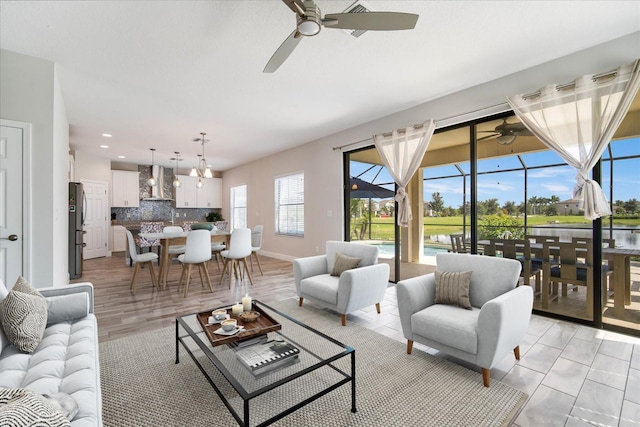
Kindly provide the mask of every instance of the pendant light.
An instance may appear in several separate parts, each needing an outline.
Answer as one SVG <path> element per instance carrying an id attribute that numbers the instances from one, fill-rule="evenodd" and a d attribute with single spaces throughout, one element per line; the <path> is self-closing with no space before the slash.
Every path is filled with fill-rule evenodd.
<path id="1" fill-rule="evenodd" d="M 204 185 L 204 184 L 201 177 L 196 174 L 197 175 L 193 175 L 193 173 L 195 169 L 195 167 L 191 170 L 190 176 L 198 176 L 197 182 L 196 183 L 196 187 L 199 189 L 203 187 Z M 198 154 L 198 157 L 200 158 L 202 156 Z M 200 164 L 200 160 L 201 159 L 199 159 L 198 164 Z"/>
<path id="2" fill-rule="evenodd" d="M 154 176 L 153 177 L 154 159 L 154 153 L 156 149 L 155 148 L 151 148 L 152 156 L 151 175 L 151 177 L 147 180 L 147 184 L 152 187 L 157 185 L 157 182 Z"/>
<path id="3" fill-rule="evenodd" d="M 179 179 L 178 176 L 178 165 L 180 152 L 175 152 L 176 156 L 175 158 L 176 162 L 176 166 L 175 171 L 173 183 L 172 183 L 174 188 L 180 188 L 182 184 Z"/>
<path id="4" fill-rule="evenodd" d="M 205 139 L 206 132 L 201 132 L 201 138 L 194 139 L 195 142 L 200 142 L 202 146 L 202 155 L 198 155 L 199 158 L 197 167 L 193 167 L 190 173 L 190 176 L 197 176 L 201 178 L 212 178 L 213 176 L 211 169 L 207 164 L 206 159 L 204 153 L 204 144 L 209 141 Z M 201 180 L 198 181 L 203 185 Z"/>

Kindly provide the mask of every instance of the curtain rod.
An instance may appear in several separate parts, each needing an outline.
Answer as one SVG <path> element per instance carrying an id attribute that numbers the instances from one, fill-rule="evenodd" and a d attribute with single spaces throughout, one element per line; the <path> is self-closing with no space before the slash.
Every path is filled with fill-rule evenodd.
<path id="1" fill-rule="evenodd" d="M 448 117 L 436 120 L 436 123 L 440 122 L 444 122 L 452 120 L 466 116 L 472 114 L 478 113 L 486 110 L 493 109 L 500 107 L 506 107 L 509 105 L 505 102 L 493 105 L 488 107 L 484 107 L 479 109 Z M 340 150 L 344 148 L 365 142 L 373 139 L 373 137 L 368 137 L 368 138 L 338 146 L 332 148 L 333 151 Z M 414 129 L 418 129 L 422 128 L 425 124 L 422 123 L 414 125 L 413 126 Z M 384 133 L 383 136 L 390 136 L 393 134 L 390 132 L 388 133 Z M 405 132 L 405 129 L 399 129 L 398 132 Z"/>
<path id="2" fill-rule="evenodd" d="M 611 71 L 604 72 L 593 76 L 592 79 L 595 82 L 602 78 L 609 77 L 613 78 L 618 74 L 618 70 L 609 70 Z M 556 91 L 558 91 L 575 88 L 575 81 L 557 85 L 556 86 Z M 522 95 L 523 100 L 535 98 L 541 96 L 541 91 L 539 90 L 528 94 Z"/>

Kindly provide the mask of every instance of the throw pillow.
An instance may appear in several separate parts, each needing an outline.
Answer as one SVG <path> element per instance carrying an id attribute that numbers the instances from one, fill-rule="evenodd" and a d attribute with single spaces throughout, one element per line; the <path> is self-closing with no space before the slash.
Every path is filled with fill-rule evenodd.
<path id="1" fill-rule="evenodd" d="M 58 392 L 50 395 L 44 394 L 43 397 L 47 398 L 54 407 L 58 412 L 63 414 L 69 421 L 73 420 L 78 413 L 79 409 L 77 402 L 69 394 Z"/>
<path id="2" fill-rule="evenodd" d="M 331 273 L 332 276 L 339 276 L 345 271 L 351 269 L 357 268 L 361 260 L 361 258 L 350 257 L 336 252 L 335 258 L 334 265 L 333 269 Z"/>
<path id="3" fill-rule="evenodd" d="M 82 318 L 86 317 L 89 313 L 89 297 L 86 292 L 72 294 L 55 296 L 46 298 L 47 304 L 47 310 L 48 316 L 47 325 L 50 325 Z"/>
<path id="4" fill-rule="evenodd" d="M 70 427 L 71 423 L 63 414 L 57 411 L 55 406 L 46 398 L 28 389 L 18 389 L 0 388 L 0 426 L 31 427 L 31 426 L 54 427 Z"/>
<path id="5" fill-rule="evenodd" d="M 435 294 L 435 303 L 440 304 L 444 304 L 457 305 L 466 309 L 471 309 L 469 294 L 470 280 L 472 271 L 458 272 L 449 272 L 435 271 L 435 279 L 436 283 Z"/>
<path id="6" fill-rule="evenodd" d="M 36 349 L 43 337 L 47 322 L 47 303 L 45 298 L 36 290 L 30 287 L 24 278 L 19 277 L 14 287 L 4 299 L 0 303 L 0 322 L 7 337 L 12 344 L 20 351 L 26 353 L 31 353 Z"/>

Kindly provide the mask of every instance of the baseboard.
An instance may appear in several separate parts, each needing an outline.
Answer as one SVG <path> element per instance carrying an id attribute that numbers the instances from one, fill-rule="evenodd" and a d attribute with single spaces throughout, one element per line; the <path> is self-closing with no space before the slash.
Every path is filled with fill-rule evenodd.
<path id="1" fill-rule="evenodd" d="M 260 250 L 259 252 L 258 250 L 258 255 L 264 255 L 264 256 L 273 258 L 285 261 L 287 261 L 291 262 L 298 257 L 283 254 L 266 251 Z"/>

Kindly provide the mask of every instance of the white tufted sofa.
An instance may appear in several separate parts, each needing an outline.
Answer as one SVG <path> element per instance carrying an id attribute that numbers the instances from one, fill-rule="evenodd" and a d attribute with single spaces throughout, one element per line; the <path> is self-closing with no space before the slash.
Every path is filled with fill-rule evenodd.
<path id="1" fill-rule="evenodd" d="M 70 424 L 74 427 L 95 426 L 102 426 L 102 416 L 98 348 L 97 324 L 93 309 L 93 287 L 91 283 L 79 283 L 60 287 L 42 288 L 36 289 L 48 300 L 48 322 L 42 341 L 32 354 L 21 353 L 9 342 L 0 325 L 0 387 L 11 388 L 26 388 L 41 394 L 66 393 L 73 397 L 80 409 Z M 4 299 L 8 292 L 4 284 L 0 280 L 0 300 Z"/>

